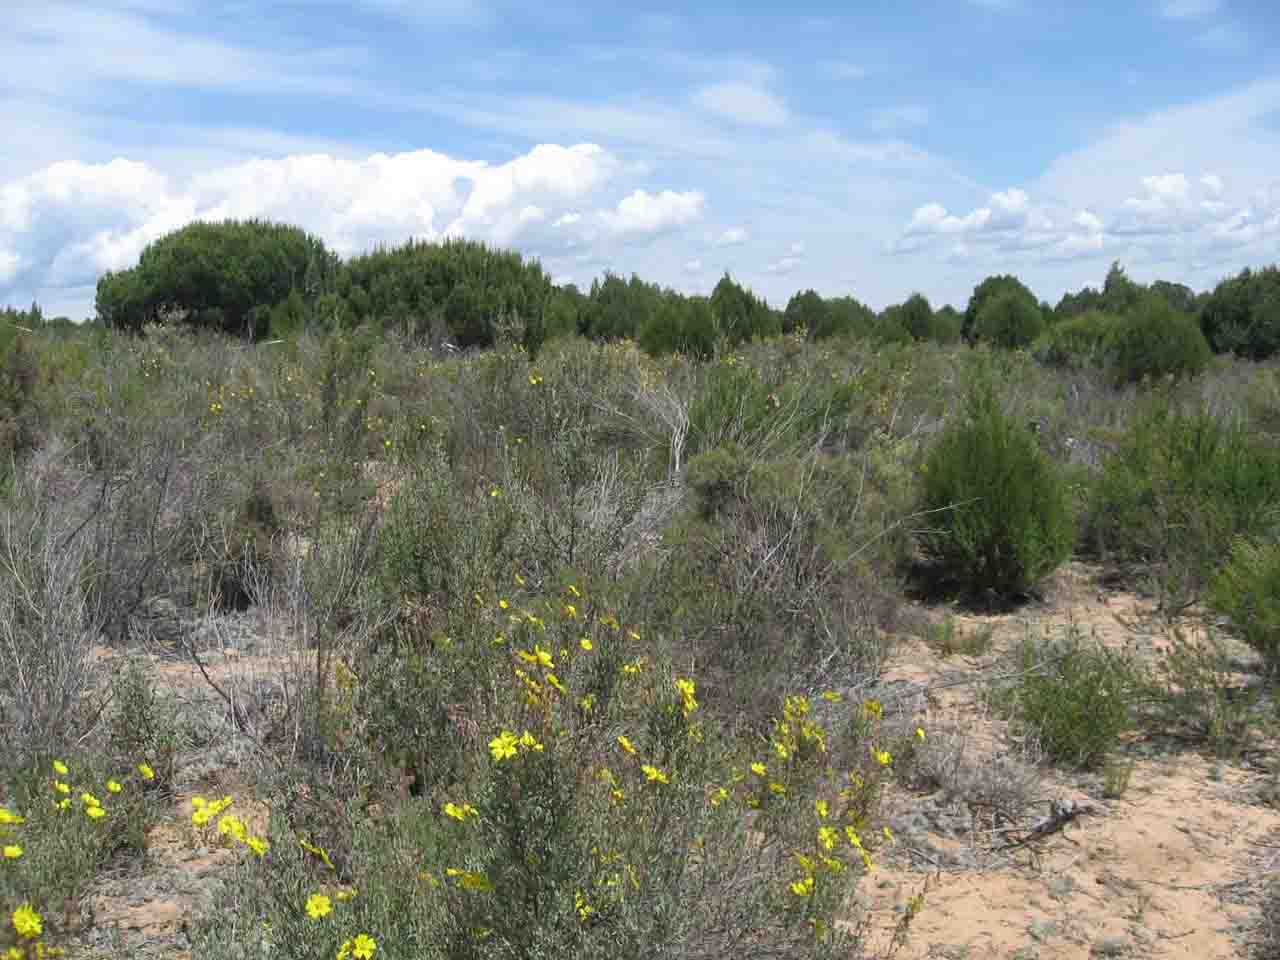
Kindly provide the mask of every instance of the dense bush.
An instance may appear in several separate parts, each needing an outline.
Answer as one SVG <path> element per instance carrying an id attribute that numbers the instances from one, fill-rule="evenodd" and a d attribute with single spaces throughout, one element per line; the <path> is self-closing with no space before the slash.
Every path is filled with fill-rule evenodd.
<path id="1" fill-rule="evenodd" d="M 1187 314 L 1178 312 L 1161 299 L 1148 295 L 1115 326 L 1112 335 L 1112 365 L 1116 378 L 1122 382 L 1135 382 L 1148 378 L 1195 376 L 1205 369 L 1211 357 L 1210 348 L 1194 318 Z"/>
<path id="2" fill-rule="evenodd" d="M 1165 398 L 1159 398 L 1135 419 L 1103 462 L 1100 474 L 1091 486 L 1084 527 L 1084 543 L 1096 556 L 1141 566 L 1156 578 L 1164 602 L 1177 606 L 1195 599 L 1218 565 L 1228 555 L 1233 537 L 1260 527 L 1280 500 L 1280 451 L 1255 437 L 1243 422 L 1225 420 L 1205 412 L 1183 413 Z"/>
<path id="3" fill-rule="evenodd" d="M 1034 299 L 1015 290 L 1010 289 L 999 292 L 984 301 L 976 316 L 972 329 L 972 339 L 1007 349 L 1014 349 L 1029 346 L 1044 330 L 1044 319 L 1040 308 Z"/>
<path id="4" fill-rule="evenodd" d="M 1264 359 L 1280 350 L 1280 267 L 1272 266 L 1256 271 L 1246 268 L 1237 276 L 1223 280 L 1204 301 L 1200 317 L 1202 329 L 1212 348 L 1218 352 L 1231 352 L 1253 359 Z"/>
<path id="5" fill-rule="evenodd" d="M 928 513 L 929 528 L 921 533 L 921 544 L 930 562 L 929 575 L 946 586 L 974 596 L 1017 597 L 1026 593 L 1068 557 L 1075 532 L 1065 484 L 1027 427 L 1004 413 L 989 374 L 984 375 L 971 387 L 962 414 L 947 427 L 928 454 L 923 470 L 921 508 Z"/>
<path id="6" fill-rule="evenodd" d="M 270 309 L 285 300 L 293 289 L 301 289 L 310 301 L 332 288 L 339 268 L 337 257 L 326 250 L 322 241 L 296 227 L 262 221 L 226 221 L 219 223 L 194 222 L 147 245 L 136 268 L 104 275 L 98 282 L 96 304 L 98 320 L 111 328 L 136 331 L 148 324 L 177 320 L 197 326 L 258 337 L 267 335 Z"/>
<path id="7" fill-rule="evenodd" d="M 1280 545 L 1274 539 L 1256 540 L 1241 538 L 1233 543 L 1228 560 L 1211 582 L 1208 597 L 1211 606 L 1230 618 L 1239 636 L 1262 656 L 1266 667 L 1272 673 L 1280 672 Z"/>
<path id="8" fill-rule="evenodd" d="M 1050 326 L 1032 345 L 1032 354 L 1037 360 L 1050 366 L 1076 370 L 1110 366 L 1119 319 L 1109 314 L 1093 310 L 1087 312 L 1069 315 Z"/>
<path id="9" fill-rule="evenodd" d="M 1039 305 L 1033 293 L 1015 277 L 1010 275 L 989 276 L 976 286 L 968 302 L 963 316 L 962 335 L 969 343 L 981 338 L 978 328 L 979 317 L 988 304 L 999 297 L 1007 294 L 1034 307 L 1039 313 Z"/>

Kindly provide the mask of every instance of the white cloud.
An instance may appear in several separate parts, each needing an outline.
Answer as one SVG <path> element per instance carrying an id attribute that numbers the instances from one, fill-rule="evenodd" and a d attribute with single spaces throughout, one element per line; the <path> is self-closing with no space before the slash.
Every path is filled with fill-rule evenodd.
<path id="1" fill-rule="evenodd" d="M 1171 19 L 1195 19 L 1209 16 L 1217 12 L 1221 6 L 1221 0 L 1162 0 L 1159 7 L 1159 12 L 1163 17 Z"/>
<path id="2" fill-rule="evenodd" d="M 703 269 L 703 263 L 701 259 L 695 258 L 685 262 L 683 266 L 684 272 L 691 274 L 700 273 Z"/>
<path id="3" fill-rule="evenodd" d="M 733 227 L 725 230 L 714 239 L 714 246 L 719 247 L 724 247 L 740 245 L 746 242 L 749 236 L 748 232 L 745 228 L 739 227 Z"/>
<path id="4" fill-rule="evenodd" d="M 552 227 L 559 228 L 573 225 L 581 221 L 582 217 L 580 213 L 575 211 L 571 211 L 560 216 L 553 222 Z"/>
<path id="5" fill-rule="evenodd" d="M 881 108 L 871 111 L 870 122 L 872 128 L 878 131 L 885 131 L 923 126 L 927 124 L 929 119 L 929 110 L 922 105 L 912 104 Z"/>
<path id="6" fill-rule="evenodd" d="M 176 180 L 141 162 L 117 159 L 105 164 L 58 163 L 0 186 L 0 298 L 6 287 L 36 290 L 90 284 L 101 271 L 131 267 L 146 244 L 192 220 L 257 217 L 287 221 L 322 235 L 340 254 L 359 252 L 378 242 L 401 242 L 412 236 L 427 239 L 464 235 L 502 245 L 544 226 L 566 202 L 591 198 L 609 180 L 616 165 L 612 155 L 592 143 L 568 147 L 545 143 L 503 164 L 463 160 L 426 150 L 391 155 L 378 153 L 356 161 L 315 153 L 239 163 Z M 619 226 L 635 230 L 674 215 L 665 207 L 671 194 L 657 195 L 657 212 L 633 197 L 619 205 Z M 575 224 L 580 216 L 566 211 L 554 222 Z"/>
<path id="7" fill-rule="evenodd" d="M 725 82 L 702 87 L 694 96 L 695 103 L 705 110 L 740 124 L 775 127 L 785 124 L 788 118 L 786 106 L 779 98 L 755 85 L 738 82 Z"/>
<path id="8" fill-rule="evenodd" d="M 1205 175 L 1200 178 L 1200 182 L 1209 192 L 1212 196 L 1216 197 L 1221 196 L 1225 189 L 1224 181 L 1215 174 L 1210 173 Z"/>
<path id="9" fill-rule="evenodd" d="M 978 208 L 962 218 L 949 214 L 945 207 L 936 203 L 929 203 L 916 209 L 906 230 L 906 235 L 949 234 L 971 232 L 983 229 L 991 220 L 992 214 L 989 208 Z"/>
<path id="10" fill-rule="evenodd" d="M 792 255 L 797 256 L 803 255 L 805 251 L 805 243 L 797 241 L 790 244 L 789 251 Z"/>
<path id="11" fill-rule="evenodd" d="M 785 275 L 790 273 L 803 262 L 802 258 L 794 256 L 784 256 L 778 260 L 769 264 L 765 268 L 769 274 Z"/>
<path id="12" fill-rule="evenodd" d="M 607 229 L 616 236 L 642 236 L 658 234 L 694 222 L 702 216 L 705 208 L 705 196 L 697 191 L 679 192 L 668 190 L 653 194 L 641 189 L 637 189 L 618 203 L 615 210 L 602 212 L 601 218 Z"/>
<path id="13" fill-rule="evenodd" d="M 1083 210 L 1077 214 L 1073 221 L 1074 225 L 1080 227 L 1089 233 L 1097 233 L 1103 230 L 1103 221 L 1088 210 Z"/>

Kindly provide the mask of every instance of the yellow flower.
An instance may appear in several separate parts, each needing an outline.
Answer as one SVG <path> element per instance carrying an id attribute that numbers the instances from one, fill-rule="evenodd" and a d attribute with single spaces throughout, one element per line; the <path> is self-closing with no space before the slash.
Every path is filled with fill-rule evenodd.
<path id="1" fill-rule="evenodd" d="M 886 825 L 883 829 L 883 834 L 887 841 L 891 843 L 895 843 L 895 837 L 893 832 L 890 827 Z"/>
<path id="2" fill-rule="evenodd" d="M 500 599 L 498 602 L 499 609 L 505 610 L 509 609 L 509 605 L 508 601 L 504 599 Z"/>
<path id="3" fill-rule="evenodd" d="M 460 805 L 449 802 L 443 806 L 443 812 L 448 816 L 461 822 L 465 820 L 468 816 L 479 816 L 477 811 L 470 803 L 464 803 Z"/>
<path id="4" fill-rule="evenodd" d="M 490 752 L 496 762 L 515 756 L 517 752 L 518 739 L 515 734 L 507 730 L 503 730 L 499 735 L 490 741 L 489 746 Z"/>
<path id="5" fill-rule="evenodd" d="M 923 742 L 926 738 L 925 732 L 922 727 L 917 727 L 915 730 L 915 734 L 916 738 Z"/>
<path id="6" fill-rule="evenodd" d="M 244 841 L 247 846 L 259 857 L 263 856 L 268 851 L 270 844 L 262 838 L 254 836 L 249 836 Z"/>
<path id="7" fill-rule="evenodd" d="M 137 766 L 137 770 L 143 779 L 149 781 L 155 779 L 155 773 L 152 767 L 145 763 L 141 763 Z"/>
<path id="8" fill-rule="evenodd" d="M 882 750 L 875 751 L 875 759 L 883 766 L 890 766 L 893 761 L 892 754 L 888 751 Z"/>
<path id="9" fill-rule="evenodd" d="M 637 752 L 635 748 L 628 737 L 621 735 L 617 737 L 617 741 L 622 748 L 629 754 L 633 755 Z"/>
<path id="10" fill-rule="evenodd" d="M 123 788 L 119 782 L 113 779 L 109 779 L 105 785 L 109 793 L 120 793 Z"/>
<path id="11" fill-rule="evenodd" d="M 446 874 L 456 879 L 460 887 L 467 890 L 478 892 L 486 892 L 492 890 L 492 886 L 483 873 L 455 868 L 446 868 Z"/>
<path id="12" fill-rule="evenodd" d="M 567 587 L 567 591 L 572 594 L 576 598 L 580 598 L 581 594 L 576 586 L 571 584 Z"/>
<path id="13" fill-rule="evenodd" d="M 640 673 L 645 665 L 646 659 L 642 657 L 624 664 L 623 669 L 626 674 L 633 675 Z"/>
<path id="14" fill-rule="evenodd" d="M 844 697 L 841 693 L 832 690 L 833 691 L 826 691 L 821 694 L 822 699 L 832 703 L 840 703 Z"/>
<path id="15" fill-rule="evenodd" d="M 729 798 L 729 793 L 727 789 L 720 786 L 710 798 L 710 803 L 713 807 L 717 807 L 727 799 Z"/>
<path id="16" fill-rule="evenodd" d="M 838 844 L 839 834 L 835 828 L 824 826 L 819 829 L 818 834 L 818 839 L 823 848 L 829 851 L 833 849 Z"/>
<path id="17" fill-rule="evenodd" d="M 827 801 L 823 799 L 817 799 L 815 802 L 815 811 L 820 819 L 826 819 L 829 814 L 829 805 Z"/>
<path id="18" fill-rule="evenodd" d="M 242 842 L 245 842 L 246 835 L 246 829 L 242 821 L 234 815 L 228 814 L 220 818 L 218 825 L 218 830 L 221 835 L 225 836 L 229 835 Z"/>
<path id="19" fill-rule="evenodd" d="M 68 809 L 71 803 L 70 798 L 65 798 L 55 804 L 59 810 L 64 810 Z"/>
<path id="20" fill-rule="evenodd" d="M 777 782 L 770 782 L 769 787 L 771 792 L 778 796 L 785 796 L 787 792 L 785 785 Z"/>
<path id="21" fill-rule="evenodd" d="M 377 948 L 376 941 L 369 935 L 362 933 L 352 940 L 352 955 L 355 960 L 371 960 Z"/>
<path id="22" fill-rule="evenodd" d="M 803 897 L 811 896 L 814 890 L 814 876 L 810 875 L 799 881 L 791 883 L 790 888 L 792 893 L 798 896 Z"/>
<path id="23" fill-rule="evenodd" d="M 33 939 L 40 936 L 43 931 L 42 917 L 29 904 L 25 903 L 14 910 L 11 918 L 13 927 L 21 938 Z"/>
<path id="24" fill-rule="evenodd" d="M 634 641 L 641 641 L 641 634 L 634 630 L 629 630 L 628 633 L 629 638 Z"/>
<path id="25" fill-rule="evenodd" d="M 789 750 L 785 744 L 775 741 L 773 745 L 775 753 L 783 760 L 787 759 L 790 755 Z"/>
<path id="26" fill-rule="evenodd" d="M 105 810 L 100 806 L 85 806 L 85 814 L 92 819 L 99 819 L 105 816 Z"/>
<path id="27" fill-rule="evenodd" d="M 859 850 L 863 849 L 862 841 L 855 829 L 851 826 L 845 826 L 845 832 L 846 836 L 852 846 Z"/>
<path id="28" fill-rule="evenodd" d="M 751 770 L 756 776 L 764 777 L 767 773 L 767 768 L 765 764 L 761 762 L 755 762 L 751 764 Z"/>
<path id="29" fill-rule="evenodd" d="M 881 720 L 883 716 L 883 707 L 880 701 L 873 699 L 869 699 L 864 704 L 864 709 L 868 717 L 874 720 Z"/>
<path id="30" fill-rule="evenodd" d="M 7 845 L 3 847 L 2 853 L 4 859 L 19 859 L 23 854 L 22 846 L 16 845 Z"/>
<path id="31" fill-rule="evenodd" d="M 596 698 L 595 694 L 587 694 L 579 700 L 579 705 L 585 713 L 592 710 L 594 706 Z"/>
<path id="32" fill-rule="evenodd" d="M 580 891 L 575 892 L 575 908 L 579 915 L 581 920 L 585 921 L 594 911 L 586 899 L 585 895 Z"/>
<path id="33" fill-rule="evenodd" d="M 328 915 L 332 912 L 332 904 L 330 898 L 323 894 L 316 893 L 309 896 L 305 907 L 308 917 L 313 920 L 318 920 Z"/>
<path id="34" fill-rule="evenodd" d="M 542 752 L 545 746 L 537 740 L 530 731 L 524 731 L 519 740 L 520 746 L 525 748 L 534 750 L 536 752 Z"/>
<path id="35" fill-rule="evenodd" d="M 659 768 L 653 765 L 645 764 L 641 768 L 648 781 L 669 784 L 669 776 Z"/>
<path id="36" fill-rule="evenodd" d="M 594 648 L 591 639 L 584 636 L 579 641 L 580 648 L 584 651 L 590 651 Z"/>
<path id="37" fill-rule="evenodd" d="M 567 695 L 567 690 L 554 673 L 547 673 L 545 678 L 548 683 L 563 695 Z"/>
<path id="38" fill-rule="evenodd" d="M 17 824 L 23 824 L 24 818 L 11 812 L 4 806 L 0 805 L 0 825 Z"/>
<path id="39" fill-rule="evenodd" d="M 67 783 L 59 781 L 54 781 L 54 789 L 58 792 L 65 795 L 70 793 L 70 787 Z"/>
<path id="40" fill-rule="evenodd" d="M 344 889 L 337 892 L 336 899 L 340 902 L 347 902 L 355 898 L 358 894 L 358 890 L 354 889 Z"/>
<path id="41" fill-rule="evenodd" d="M 60 760 L 55 759 L 52 763 L 52 767 L 57 775 L 64 776 L 68 775 L 69 769 L 65 763 Z"/>
<path id="42" fill-rule="evenodd" d="M 696 690 L 696 685 L 694 680 L 685 678 L 677 678 L 675 682 L 682 696 L 682 707 L 685 717 L 698 709 L 698 703 L 695 696 Z"/>
<path id="43" fill-rule="evenodd" d="M 572 604 L 565 604 L 562 609 L 565 614 L 571 618 L 576 619 L 578 614 L 576 606 Z"/>
<path id="44" fill-rule="evenodd" d="M 96 797 L 90 793 L 84 791 L 81 796 L 81 801 L 87 806 L 91 807 L 100 806 L 100 803 Z"/>
<path id="45" fill-rule="evenodd" d="M 531 651 L 518 651 L 516 656 L 528 663 L 537 665 L 549 670 L 554 669 L 555 665 L 551 653 L 536 644 Z"/>

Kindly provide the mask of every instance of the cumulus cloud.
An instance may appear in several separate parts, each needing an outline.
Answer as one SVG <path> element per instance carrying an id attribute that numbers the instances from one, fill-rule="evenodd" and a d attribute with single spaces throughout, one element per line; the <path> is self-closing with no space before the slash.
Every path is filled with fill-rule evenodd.
<path id="1" fill-rule="evenodd" d="M 0 299 L 7 289 L 25 291 L 90 284 L 101 272 L 131 266 L 147 243 L 191 221 L 262 217 L 294 223 L 320 235 L 340 253 L 352 254 L 378 243 L 462 235 L 504 245 L 533 231 L 575 225 L 582 216 L 563 207 L 596 194 L 612 177 L 617 165 L 612 155 L 593 143 L 570 146 L 543 144 L 501 165 L 465 160 L 426 150 L 387 155 L 380 152 L 356 161 L 319 153 L 237 163 L 176 180 L 142 162 L 120 159 L 101 164 L 61 162 L 0 186 Z M 619 233 L 649 229 L 689 215 L 690 206 L 700 210 L 701 195 L 635 194 L 620 203 L 612 221 Z"/>
<path id="2" fill-rule="evenodd" d="M 748 233 L 746 229 L 741 227 L 733 227 L 725 230 L 714 239 L 714 246 L 721 247 L 726 247 L 744 244 L 748 238 Z"/>
<path id="3" fill-rule="evenodd" d="M 785 104 L 777 97 L 765 90 L 752 84 L 737 82 L 725 82 L 706 86 L 697 91 L 694 98 L 695 103 L 706 111 L 741 124 L 771 127 L 781 126 L 787 122 L 788 114 Z"/>
<path id="4" fill-rule="evenodd" d="M 601 219 L 608 231 L 616 236 L 629 237 L 650 236 L 671 230 L 698 220 L 702 216 L 705 205 L 705 196 L 698 191 L 679 192 L 667 190 L 654 194 L 638 188 L 619 202 L 614 210 L 602 212 Z"/>
<path id="5" fill-rule="evenodd" d="M 890 250 L 902 255 L 945 247 L 948 260 L 972 255 L 1020 253 L 1046 263 L 1105 256 L 1122 247 L 1126 252 L 1153 259 L 1184 255 L 1211 256 L 1217 251 L 1260 245 L 1280 239 L 1280 190 L 1255 192 L 1249 199 L 1229 199 L 1223 179 L 1209 172 L 1196 177 L 1180 172 L 1163 172 L 1139 178 L 1137 189 L 1109 209 L 1072 208 L 1056 203 L 1035 202 L 1027 192 L 1015 189 L 991 195 L 989 203 L 963 215 L 952 213 L 939 203 L 929 203 L 917 208 Z"/>

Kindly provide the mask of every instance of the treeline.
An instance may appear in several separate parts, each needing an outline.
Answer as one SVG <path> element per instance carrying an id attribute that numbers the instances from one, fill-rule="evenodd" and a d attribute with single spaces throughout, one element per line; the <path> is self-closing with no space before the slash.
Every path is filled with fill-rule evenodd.
<path id="1" fill-rule="evenodd" d="M 1142 286 L 1114 264 L 1101 287 L 1065 294 L 1055 308 L 1041 301 L 1014 275 L 990 276 L 976 286 L 963 312 L 948 305 L 936 310 L 920 292 L 878 313 L 852 297 L 824 298 L 811 289 L 795 294 L 780 311 L 725 274 L 708 297 L 688 296 L 639 279 L 608 274 L 585 292 L 572 285 L 555 286 L 538 262 L 473 241 L 411 242 L 341 261 L 320 239 L 296 227 L 255 220 L 191 224 L 148 245 L 135 268 L 103 275 L 97 286 L 97 322 L 112 328 L 137 332 L 150 324 L 180 323 L 255 338 L 284 337 L 303 329 L 373 326 L 464 348 L 489 346 L 503 338 L 535 351 L 549 338 L 574 334 L 597 340 L 634 339 L 648 352 L 709 356 L 720 348 L 780 334 L 797 334 L 813 339 L 852 335 L 887 342 L 919 341 L 985 343 L 1009 349 L 1026 349 L 1050 365 L 1111 367 L 1121 380 L 1198 371 L 1213 352 L 1232 352 L 1257 360 L 1280 351 L 1280 269 L 1245 270 L 1204 294 L 1165 280 Z"/>

